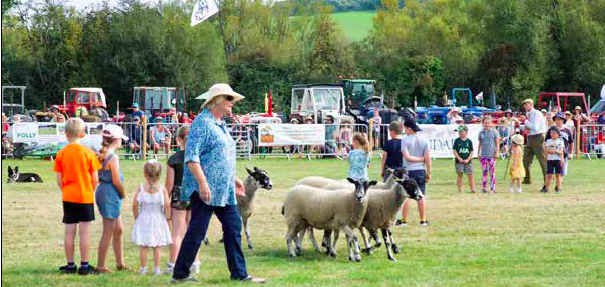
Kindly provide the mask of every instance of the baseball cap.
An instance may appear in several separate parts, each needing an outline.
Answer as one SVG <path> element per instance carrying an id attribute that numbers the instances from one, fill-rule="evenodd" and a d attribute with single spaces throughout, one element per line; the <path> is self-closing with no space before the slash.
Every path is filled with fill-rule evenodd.
<path id="1" fill-rule="evenodd" d="M 421 131 L 420 127 L 417 124 L 415 119 L 409 118 L 404 121 L 404 127 L 410 128 L 416 132 Z"/>
<path id="2" fill-rule="evenodd" d="M 139 104 L 137 103 L 133 103 L 132 106 L 132 108 L 139 108 Z"/>
<path id="3" fill-rule="evenodd" d="M 107 124 L 104 128 L 102 132 L 102 136 L 107 137 L 113 138 L 115 139 L 120 138 L 124 140 L 128 140 L 128 137 L 125 136 L 122 128 L 116 125 L 112 124 Z"/>
<path id="4" fill-rule="evenodd" d="M 467 131 L 468 131 L 468 127 L 465 125 L 459 125 L 455 130 L 456 132 Z"/>

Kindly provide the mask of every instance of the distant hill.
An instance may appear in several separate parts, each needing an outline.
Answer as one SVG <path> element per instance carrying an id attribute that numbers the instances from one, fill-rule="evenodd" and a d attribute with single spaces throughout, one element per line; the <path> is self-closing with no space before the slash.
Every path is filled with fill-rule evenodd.
<path id="1" fill-rule="evenodd" d="M 349 40 L 354 41 L 359 41 L 368 35 L 372 27 L 372 20 L 376 13 L 375 11 L 358 11 L 354 12 L 349 12 L 333 13 L 332 16 L 335 21 L 339 23 L 340 27 L 343 29 Z"/>

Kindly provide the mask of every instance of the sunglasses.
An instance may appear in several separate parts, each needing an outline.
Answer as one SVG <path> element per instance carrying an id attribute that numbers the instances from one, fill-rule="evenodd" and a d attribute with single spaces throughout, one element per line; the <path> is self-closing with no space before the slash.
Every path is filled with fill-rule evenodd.
<path id="1" fill-rule="evenodd" d="M 234 99 L 234 97 L 229 95 L 226 95 L 225 97 L 226 101 L 233 101 Z"/>

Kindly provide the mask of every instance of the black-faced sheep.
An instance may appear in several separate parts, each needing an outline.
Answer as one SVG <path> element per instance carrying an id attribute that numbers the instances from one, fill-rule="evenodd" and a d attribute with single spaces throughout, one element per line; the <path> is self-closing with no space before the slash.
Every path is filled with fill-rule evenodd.
<path id="1" fill-rule="evenodd" d="M 349 252 L 349 260 L 361 261 L 357 238 L 353 230 L 359 227 L 363 220 L 367 207 L 368 202 L 367 197 L 367 191 L 369 187 L 376 184 L 376 181 L 369 181 L 364 180 L 356 181 L 352 179 L 347 179 L 356 185 L 354 190 L 329 191 L 322 189 L 303 185 L 299 185 L 292 187 L 286 196 L 282 210 L 282 212 L 286 218 L 288 229 L 286 236 L 286 240 L 288 251 L 291 257 L 295 257 L 297 255 L 292 247 L 292 240 L 297 241 L 297 249 L 300 249 L 298 234 L 306 228 L 311 227 L 318 229 L 341 230 L 347 235 L 347 244 Z"/>

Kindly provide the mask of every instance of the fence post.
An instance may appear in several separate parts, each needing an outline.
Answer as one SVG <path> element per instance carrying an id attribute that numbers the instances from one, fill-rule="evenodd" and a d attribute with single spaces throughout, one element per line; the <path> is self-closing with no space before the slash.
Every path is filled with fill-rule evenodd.
<path id="1" fill-rule="evenodd" d="M 580 157 L 580 151 L 581 143 L 580 145 L 581 135 L 581 127 L 580 121 L 578 121 L 578 125 L 576 127 L 575 146 L 576 144 L 576 159 L 579 159 Z"/>
<path id="2" fill-rule="evenodd" d="M 141 146 L 142 150 L 143 157 L 143 161 L 146 161 L 147 147 L 147 116 L 143 115 L 141 121 L 142 119 L 142 140 L 143 142 Z"/>
<path id="3" fill-rule="evenodd" d="M 369 122 L 368 139 L 369 137 L 370 146 L 370 150 L 373 150 L 374 146 L 373 145 L 373 123 L 371 119 Z"/>

